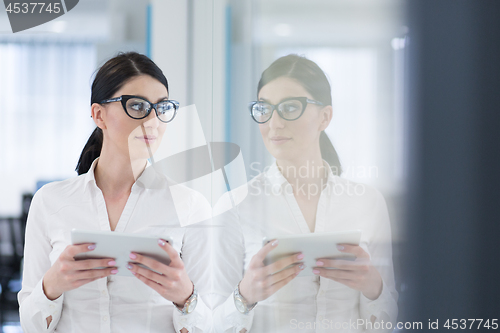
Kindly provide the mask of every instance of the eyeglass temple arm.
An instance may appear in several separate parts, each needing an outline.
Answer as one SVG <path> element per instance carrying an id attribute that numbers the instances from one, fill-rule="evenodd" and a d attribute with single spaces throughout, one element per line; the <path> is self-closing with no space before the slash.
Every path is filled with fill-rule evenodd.
<path id="1" fill-rule="evenodd" d="M 307 99 L 306 101 L 311 104 L 324 105 L 324 104 L 320 102 L 315 100 Z"/>
<path id="2" fill-rule="evenodd" d="M 123 100 L 122 99 L 121 95 L 120 97 L 118 97 L 110 99 L 105 100 L 100 103 L 106 103 L 119 101 Z"/>

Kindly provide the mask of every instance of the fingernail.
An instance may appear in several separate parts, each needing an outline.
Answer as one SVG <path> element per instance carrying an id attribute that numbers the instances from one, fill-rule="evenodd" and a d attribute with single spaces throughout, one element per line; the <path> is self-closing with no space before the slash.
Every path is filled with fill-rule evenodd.
<path id="1" fill-rule="evenodd" d="M 93 250 L 97 247 L 96 246 L 94 243 L 93 245 L 89 245 L 88 248 L 89 250 Z"/>
<path id="2" fill-rule="evenodd" d="M 108 262 L 108 266 L 115 266 L 116 264 L 117 263 L 113 260 L 112 260 Z"/>
<path id="3" fill-rule="evenodd" d="M 297 259 L 300 260 L 301 260 L 305 257 L 304 256 L 301 252 L 301 254 L 297 255 Z"/>
<path id="4" fill-rule="evenodd" d="M 118 270 L 117 269 L 113 269 L 112 271 L 111 269 L 111 274 L 113 274 L 113 275 L 118 273 Z"/>
<path id="5" fill-rule="evenodd" d="M 315 269 L 313 269 L 313 273 L 315 274 L 319 274 L 321 272 L 319 270 Z"/>
<path id="6" fill-rule="evenodd" d="M 300 264 L 299 267 L 300 270 L 302 270 L 306 267 L 305 264 Z"/>
<path id="7" fill-rule="evenodd" d="M 158 244 L 161 246 L 165 246 L 166 243 L 164 243 L 166 242 L 161 239 L 158 239 Z"/>
<path id="8" fill-rule="evenodd" d="M 316 264 L 318 266 L 322 266 L 325 264 L 321 261 L 317 261 Z"/>
<path id="9" fill-rule="evenodd" d="M 132 271 L 131 273 L 134 275 L 136 275 L 136 273 Z"/>
<path id="10" fill-rule="evenodd" d="M 132 270 L 132 266 L 133 265 L 129 264 L 127 265 L 127 269 Z"/>
<path id="11" fill-rule="evenodd" d="M 344 250 L 344 246 L 340 245 L 337 245 L 338 250 L 340 251 Z"/>
<path id="12" fill-rule="evenodd" d="M 274 240 L 276 241 L 273 241 L 271 245 L 274 247 L 275 246 L 278 244 L 278 240 Z"/>
<path id="13" fill-rule="evenodd" d="M 136 259 L 137 257 L 138 256 L 132 253 L 130 253 L 129 257 L 132 259 Z"/>

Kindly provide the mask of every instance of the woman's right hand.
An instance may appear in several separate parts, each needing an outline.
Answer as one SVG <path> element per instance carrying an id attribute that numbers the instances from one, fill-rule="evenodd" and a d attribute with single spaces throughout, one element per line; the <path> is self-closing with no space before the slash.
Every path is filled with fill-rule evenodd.
<path id="1" fill-rule="evenodd" d="M 295 254 L 281 259 L 269 265 L 265 266 L 263 262 L 268 253 L 278 246 L 278 240 L 273 240 L 265 245 L 262 249 L 254 255 L 244 276 L 239 285 L 239 293 L 246 299 L 248 303 L 252 304 L 266 299 L 287 284 L 294 278 L 305 268 L 305 264 L 299 264 L 305 256 L 301 253 Z M 283 269 L 290 265 L 294 265 L 285 269 Z"/>
<path id="2" fill-rule="evenodd" d="M 115 267 L 116 263 L 112 258 L 102 259 L 95 259 L 75 260 L 74 258 L 77 254 L 91 251 L 95 249 L 95 244 L 82 244 L 78 245 L 70 245 L 66 247 L 52 267 L 45 274 L 42 282 L 44 293 L 49 300 L 54 300 L 61 296 L 64 292 L 72 290 L 95 280 L 117 273 L 118 271 Z M 111 268 L 93 269 L 98 267 L 109 267 Z"/>

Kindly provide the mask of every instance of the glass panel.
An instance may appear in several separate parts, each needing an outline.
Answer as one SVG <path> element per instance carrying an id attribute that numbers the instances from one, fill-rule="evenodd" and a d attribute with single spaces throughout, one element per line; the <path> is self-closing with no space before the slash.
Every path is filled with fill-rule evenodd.
<path id="1" fill-rule="evenodd" d="M 371 264 L 385 282 L 386 312 L 389 318 L 373 317 L 374 322 L 385 320 L 394 321 L 397 315 L 396 292 L 401 292 L 399 269 L 404 187 L 405 176 L 403 163 L 405 142 L 404 81 L 406 29 L 402 2 L 390 0 L 364 1 L 335 1 L 236 0 L 226 2 L 226 36 L 214 34 L 214 47 L 225 37 L 226 54 L 225 79 L 225 139 L 241 146 L 248 181 L 248 195 L 238 206 L 238 222 L 242 231 L 244 260 L 241 267 L 248 273 L 250 262 L 260 248 L 262 237 L 275 238 L 316 234 L 320 237 L 329 233 L 358 229 L 362 231 L 357 256 L 371 255 Z M 259 306 L 255 308 L 252 331 L 282 331 L 324 325 L 333 330 L 335 324 L 363 319 L 360 289 L 311 272 L 318 265 L 313 258 L 303 258 L 307 266 L 299 275 L 278 291 L 259 299 Z M 275 105 L 284 99 L 304 96 L 324 103 L 327 107 L 309 104 L 301 117 L 294 121 L 285 121 L 275 112 L 270 121 L 260 125 L 253 121 L 247 109 L 248 102 L 260 99 Z M 377 298 L 381 280 L 372 279 L 363 293 L 367 296 Z M 335 176 L 324 177 L 323 159 L 328 161 Z M 247 279 L 243 278 L 243 293 L 252 290 Z M 326 77 L 327 85 L 320 79 L 322 71 Z M 214 109 L 214 120 L 221 111 Z M 318 239 L 317 247 L 326 246 Z M 281 65 L 271 65 L 279 58 Z M 283 58 L 291 54 L 300 56 Z"/>

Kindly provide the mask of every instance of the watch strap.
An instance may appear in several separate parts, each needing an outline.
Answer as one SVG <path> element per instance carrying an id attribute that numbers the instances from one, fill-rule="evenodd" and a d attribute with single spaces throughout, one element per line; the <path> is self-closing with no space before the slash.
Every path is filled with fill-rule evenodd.
<path id="1" fill-rule="evenodd" d="M 253 303 L 249 304 L 245 297 L 242 296 L 239 289 L 239 282 L 238 285 L 235 289 L 233 295 L 236 307 L 240 312 L 244 314 L 248 314 L 257 304 L 258 302 Z M 243 308 L 243 312 L 238 305 L 239 303 Z"/>
<path id="2" fill-rule="evenodd" d="M 193 291 L 186 301 L 182 306 L 177 304 L 174 302 L 172 302 L 178 311 L 184 315 L 185 315 L 194 311 L 194 308 L 190 309 L 190 305 L 194 302 L 197 302 L 198 293 L 193 282 Z M 187 311 L 190 310 L 189 312 Z"/>

